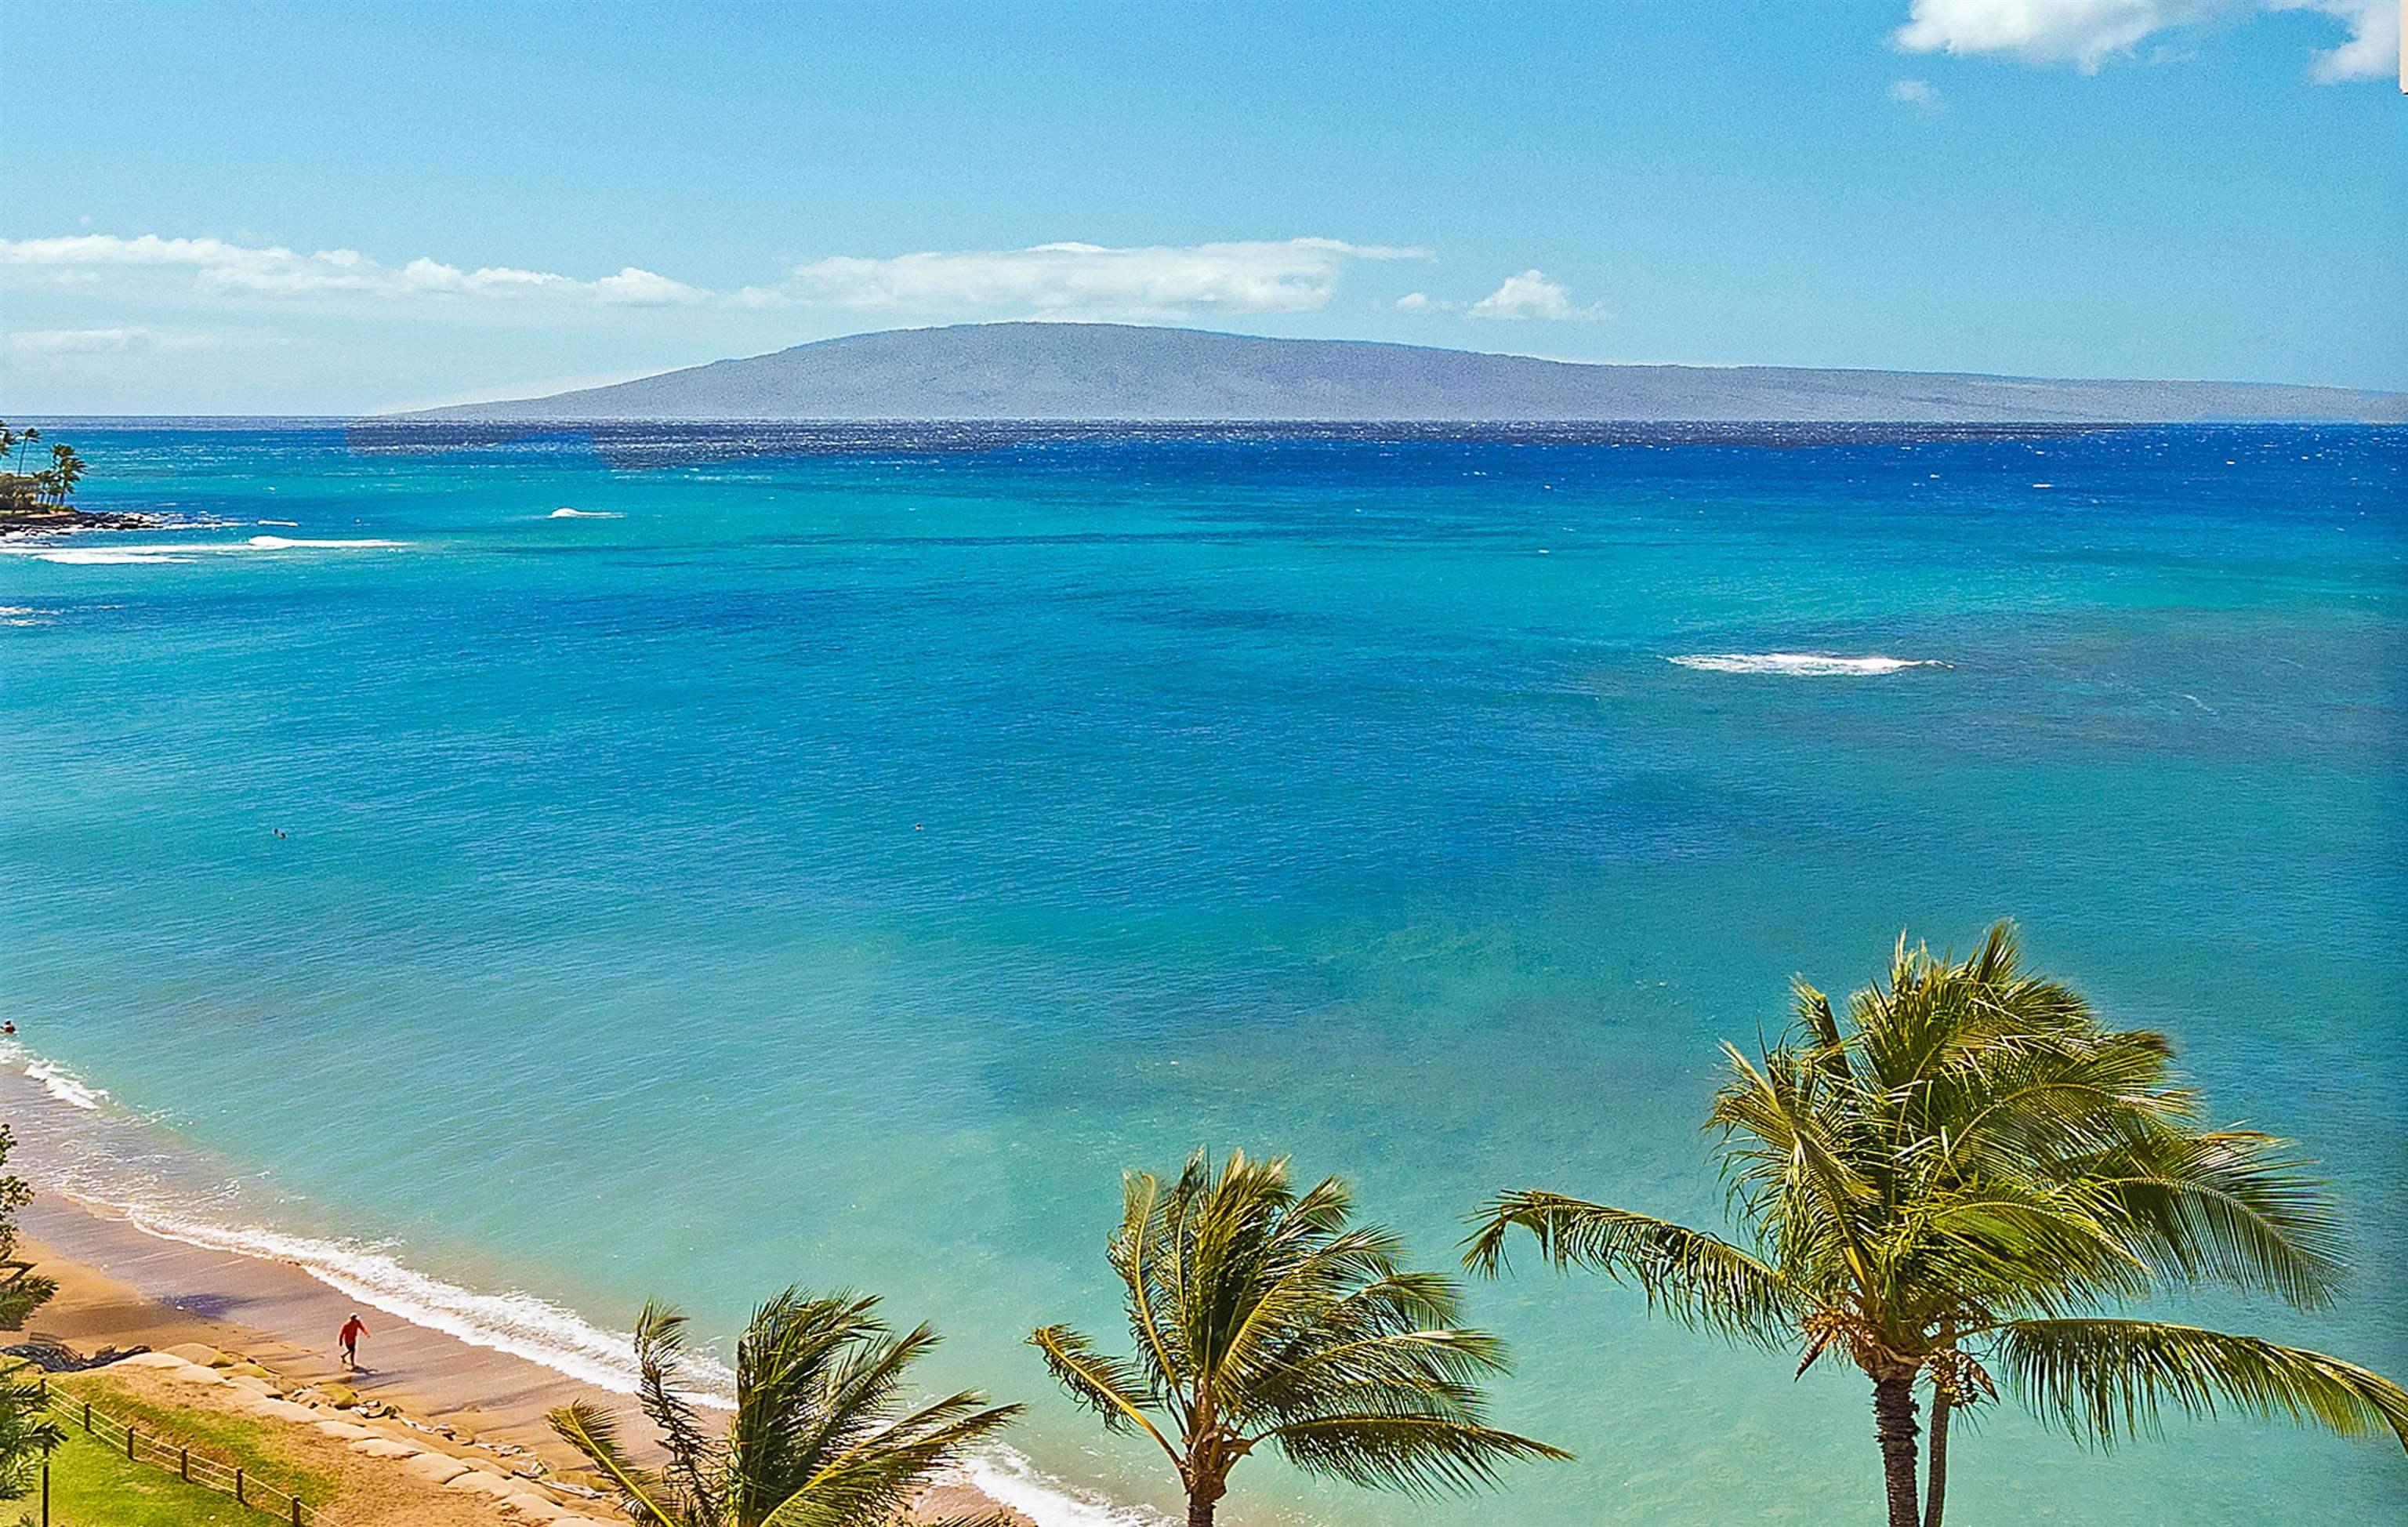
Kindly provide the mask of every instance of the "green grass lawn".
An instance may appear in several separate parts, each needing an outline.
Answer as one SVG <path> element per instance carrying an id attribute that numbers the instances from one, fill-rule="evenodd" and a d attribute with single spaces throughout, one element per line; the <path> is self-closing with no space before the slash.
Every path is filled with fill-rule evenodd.
<path id="1" fill-rule="evenodd" d="M 325 1500 L 337 1490 L 337 1479 L 295 1462 L 290 1428 L 281 1422 L 157 1403 L 138 1395 L 103 1373 L 54 1376 L 51 1389 L 73 1402 L 86 1401 L 121 1422 L 131 1422 L 144 1436 L 184 1448 L 229 1467 L 242 1467 L 258 1482 L 313 1500 Z M 53 1419 L 76 1432 L 72 1422 L 53 1413 Z"/>
<path id="2" fill-rule="evenodd" d="M 72 1428 L 66 1444 L 51 1455 L 50 1524 L 54 1527 L 268 1527 L 274 1520 L 262 1512 L 236 1505 L 230 1497 L 183 1483 L 171 1472 L 128 1460 Z M 23 1501 L 0 1504 L 0 1523 L 14 1524 L 22 1518 L 40 1522 L 38 1491 Z"/>
<path id="3" fill-rule="evenodd" d="M 69 1439 L 51 1458 L 50 1527 L 266 1527 L 282 1517 L 236 1504 L 229 1495 L 187 1483 L 150 1462 L 128 1462 L 120 1448 L 86 1434 L 68 1414 L 52 1412 Z M 293 1460 L 284 1428 L 275 1422 L 153 1403 L 100 1374 L 53 1376 L 52 1391 L 133 1425 L 144 1436 L 247 1472 L 258 1483 L 322 1502 L 334 1493 L 337 1480 Z M 19 1503 L 0 1503 L 0 1527 L 15 1527 L 22 1518 L 40 1522 L 38 1495 Z"/>

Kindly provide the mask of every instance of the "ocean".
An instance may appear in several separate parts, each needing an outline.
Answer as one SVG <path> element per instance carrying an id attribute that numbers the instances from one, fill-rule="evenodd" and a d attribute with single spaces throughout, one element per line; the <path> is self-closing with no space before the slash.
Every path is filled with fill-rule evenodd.
<path id="1" fill-rule="evenodd" d="M 1125 1168 L 1173 1172 L 1196 1146 L 1291 1154 L 1303 1176 L 1340 1174 L 1427 1265 L 1453 1267 L 1462 1215 L 1496 1188 L 1541 1186 L 1716 1225 L 1723 1196 L 1700 1123 L 1722 1041 L 1777 1033 L 1793 972 L 1837 990 L 1872 979 L 1900 932 L 1962 949 L 1999 916 L 2115 1016 L 2169 1030 L 2217 1114 L 2300 1138 L 2355 1219 L 2357 1280 L 2340 1308 L 2313 1318 L 2219 1295 L 2159 1308 L 2315 1346 L 2408 1378 L 2408 430 L 2333 426 L 2100 430 L 637 428 L 530 437 L 284 423 L 44 422 L 90 459 L 89 508 L 161 510 L 194 527 L 0 544 L 0 1012 L 20 1027 L 0 1102 L 47 1181 L 194 1237 L 295 1255 L 369 1300 L 607 1378 L 639 1301 L 666 1295 L 723 1338 L 774 1289 L 862 1287 L 946 1334 L 927 1377 L 1036 1405 L 987 1478 L 1054 1524 L 1144 1520 L 1174 1493 L 1160 1457 L 1073 1411 L 1021 1339 L 1054 1319 L 1123 1339 L 1103 1252 Z M 1636 1293 L 1525 1266 L 1469 1298 L 1519 1354 L 1498 1415 L 1581 1456 L 1512 1471 L 1503 1492 L 1429 1505 L 1311 1481 L 1267 1459 L 1241 1467 L 1224 1518 L 1251 1527 L 1870 1520 L 1880 1492 L 1866 1384 L 1650 1321 Z M 2094 1453 L 1999 1405 L 1951 1452 L 1951 1514 L 1977 1522 L 2365 1524 L 2408 1508 L 2398 1449 L 2235 1418 Z"/>

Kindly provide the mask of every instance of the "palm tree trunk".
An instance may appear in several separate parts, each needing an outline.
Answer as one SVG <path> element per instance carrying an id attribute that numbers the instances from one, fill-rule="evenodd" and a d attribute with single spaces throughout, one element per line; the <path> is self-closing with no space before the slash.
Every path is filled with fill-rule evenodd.
<path id="1" fill-rule="evenodd" d="M 1946 1479 L 1946 1462 L 1951 1400 L 1946 1390 L 1936 1390 L 1930 1421 L 1928 1468 L 1928 1472 L 1923 1527 L 1942 1527 Z"/>
<path id="2" fill-rule="evenodd" d="M 1188 1527 L 1213 1527 L 1216 1500 L 1201 1492 L 1190 1494 L 1187 1518 Z"/>
<path id="3" fill-rule="evenodd" d="M 1917 1427 L 1913 1372 L 1903 1376 L 1877 1378 L 1874 1385 L 1874 1407 L 1877 1422 L 1877 1435 L 1883 1452 L 1889 1527 L 1922 1527 L 1918 1506 L 1916 1442 Z"/>

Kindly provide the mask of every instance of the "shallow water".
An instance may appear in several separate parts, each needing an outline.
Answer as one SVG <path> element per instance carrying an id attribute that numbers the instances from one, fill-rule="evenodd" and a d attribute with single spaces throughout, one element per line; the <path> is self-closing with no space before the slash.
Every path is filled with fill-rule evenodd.
<path id="1" fill-rule="evenodd" d="M 671 1294 L 722 1333 L 784 1282 L 870 1287 L 949 1334 L 931 1376 L 1039 1404 L 1014 1442 L 1048 1480 L 1160 1505 L 1158 1463 L 1055 1400 L 1020 1334 L 1053 1318 L 1118 1331 L 1100 1253 L 1125 1166 L 1169 1171 L 1197 1143 L 1293 1152 L 1305 1173 L 1339 1172 L 1431 1262 L 1451 1263 L 1460 1214 L 1499 1186 L 1546 1186 L 1713 1221 L 1720 1193 L 1697 1127 L 1721 1039 L 1778 1029 L 1790 972 L 1842 988 L 1872 974 L 1900 928 L 1961 946 L 2000 915 L 2119 1016 L 2172 1031 L 2219 1112 L 2304 1138 L 2356 1216 L 2363 1273 L 2344 1307 L 2316 1318 L 2217 1301 L 2190 1310 L 2408 1374 L 2408 1085 L 2386 1058 L 2406 1033 L 2408 433 L 2351 428 L 2157 430 L 2028 439 L 1803 432 L 1358 432 L 638 431 L 441 449 L 333 428 L 60 426 L 93 464 L 87 500 L 225 523 L 0 550 L 0 1003 L 27 1046 L 5 1106 L 54 1174 L 207 1236 L 270 1231 L 383 1298 L 592 1364 L 647 1293 Z M 1879 1486 L 1862 1384 L 1649 1323 L 1635 1295 L 1526 1271 L 1471 1298 L 1522 1354 L 1499 1413 L 1583 1458 L 1514 1472 L 1507 1494 L 1425 1506 L 1247 1465 L 1227 1515 L 1238 1521 L 1684 1523 L 1872 1517 Z M 2091 1456 L 2003 1407 L 1953 1452 L 1951 1514 L 1979 1521 L 2364 1523 L 2408 1505 L 2399 1453 L 2239 1419 Z"/>

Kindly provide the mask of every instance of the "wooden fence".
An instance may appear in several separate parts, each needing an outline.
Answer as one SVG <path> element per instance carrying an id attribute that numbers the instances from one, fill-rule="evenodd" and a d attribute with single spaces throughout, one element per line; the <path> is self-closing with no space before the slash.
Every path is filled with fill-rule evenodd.
<path id="1" fill-rule="evenodd" d="M 332 1518 L 299 1496 L 251 1478 L 244 1468 L 228 1465 L 154 1434 L 144 1434 L 135 1423 L 108 1414 L 88 1403 L 50 1390 L 46 1376 L 40 1383 L 40 1396 L 50 1413 L 132 1461 L 172 1471 L 188 1483 L 234 1497 L 236 1502 L 295 1527 L 338 1527 Z M 47 1462 L 41 1470 L 41 1527 L 50 1527 L 50 1470 Z"/>

